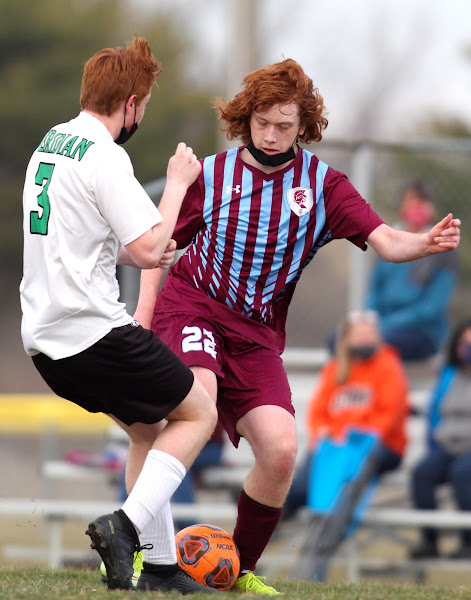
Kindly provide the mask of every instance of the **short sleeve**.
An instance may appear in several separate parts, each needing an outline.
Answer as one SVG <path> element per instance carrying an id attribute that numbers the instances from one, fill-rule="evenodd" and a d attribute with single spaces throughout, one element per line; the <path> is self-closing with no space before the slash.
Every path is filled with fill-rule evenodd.
<path id="1" fill-rule="evenodd" d="M 157 208 L 134 175 L 133 168 L 128 155 L 123 149 L 111 147 L 108 153 L 100 159 L 96 166 L 93 188 L 98 209 L 118 238 L 123 246 L 138 238 L 155 225 L 163 220 Z"/>
<path id="2" fill-rule="evenodd" d="M 184 199 L 181 207 L 178 220 L 172 237 L 177 243 L 177 247 L 180 249 L 187 247 L 191 242 L 197 233 L 204 225 L 203 211 L 204 197 L 204 182 L 202 171 L 195 182 L 190 186 Z"/>
<path id="3" fill-rule="evenodd" d="M 366 250 L 366 241 L 371 232 L 384 222 L 357 191 L 344 174 L 329 168 L 327 172 L 324 184 L 324 199 L 326 215 L 326 223 L 330 230 L 333 239 L 341 239 L 345 238 L 360 248 Z"/>

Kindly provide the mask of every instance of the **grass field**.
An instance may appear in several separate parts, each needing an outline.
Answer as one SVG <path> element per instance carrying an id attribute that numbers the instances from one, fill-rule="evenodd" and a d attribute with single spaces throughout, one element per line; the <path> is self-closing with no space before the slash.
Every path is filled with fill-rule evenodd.
<path id="1" fill-rule="evenodd" d="M 36 568 L 0 567 L 0 600 L 40 599 L 45 600 L 66 600 L 70 599 L 85 600 L 117 600 L 128 597 L 134 592 L 126 591 L 117 591 L 109 592 L 101 582 L 97 571 L 62 570 L 54 571 Z M 379 584 L 338 585 L 318 584 L 289 580 L 275 580 L 270 582 L 290 600 L 444 600 L 469 600 L 471 593 L 471 587 L 449 587 Z M 173 592 L 168 594 L 154 593 L 142 593 L 138 596 L 143 600 L 154 598 L 182 598 L 179 594 Z M 207 596 L 199 593 L 196 597 L 202 598 Z M 235 599 L 235 594 L 226 593 Z"/>

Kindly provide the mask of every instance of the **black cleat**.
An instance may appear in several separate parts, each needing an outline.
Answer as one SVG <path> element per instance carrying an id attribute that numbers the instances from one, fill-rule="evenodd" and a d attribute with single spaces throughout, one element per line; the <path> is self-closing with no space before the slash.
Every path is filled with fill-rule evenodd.
<path id="1" fill-rule="evenodd" d="M 175 590 L 179 592 L 183 595 L 187 595 L 200 592 L 207 593 L 219 593 L 219 590 L 205 586 L 197 582 L 177 565 L 161 567 L 144 563 L 144 567 L 141 573 L 136 589 L 138 591 L 168 591 Z"/>
<path id="2" fill-rule="evenodd" d="M 86 533 L 92 539 L 91 548 L 97 550 L 106 568 L 108 589 L 130 589 L 135 588 L 132 584 L 134 553 L 139 550 L 139 539 L 132 523 L 123 511 L 119 510 L 111 514 L 104 515 L 89 523 Z"/>

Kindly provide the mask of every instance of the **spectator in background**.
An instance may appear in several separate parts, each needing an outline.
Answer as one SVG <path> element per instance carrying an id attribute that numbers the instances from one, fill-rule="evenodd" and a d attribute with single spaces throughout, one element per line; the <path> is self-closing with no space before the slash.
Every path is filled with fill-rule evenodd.
<path id="1" fill-rule="evenodd" d="M 457 262 L 456 253 L 430 255 L 419 262 L 399 263 L 391 263 L 379 258 L 372 273 L 367 302 L 368 308 L 375 311 L 379 314 L 381 333 L 384 341 L 396 348 L 404 361 L 425 359 L 435 354 L 441 348 L 447 333 L 447 310 L 456 280 Z M 426 181 L 414 180 L 405 187 L 401 200 L 400 207 L 401 228 L 414 233 L 425 231 L 429 229 L 435 218 L 435 197 L 432 189 Z"/>
<path id="2" fill-rule="evenodd" d="M 307 410 L 306 423 L 309 435 L 308 450 L 305 457 L 296 473 L 285 504 L 284 517 L 290 516 L 300 507 L 306 505 L 309 474 L 317 442 L 324 436 L 328 435 L 337 441 L 343 439 L 349 427 L 354 426 L 360 429 L 377 433 L 381 443 L 376 471 L 376 476 L 399 467 L 406 443 L 405 422 L 408 411 L 408 383 L 396 351 L 381 341 L 376 314 L 371 311 L 350 313 L 340 326 L 337 337 L 335 357 L 328 362 L 321 372 L 319 383 L 309 402 Z"/>
<path id="3" fill-rule="evenodd" d="M 458 506 L 462 510 L 471 510 L 471 318 L 457 326 L 450 341 L 447 359 L 438 379 L 431 400 L 429 412 L 428 453 L 414 469 L 412 477 L 412 497 L 415 508 L 432 510 L 437 508 L 436 487 L 444 483 L 450 483 Z M 411 549 L 410 556 L 415 559 L 435 557 L 439 554 L 437 545 L 438 533 L 436 529 L 426 527 L 422 532 L 422 538 L 418 545 Z M 450 558 L 471 558 L 471 530 L 460 531 L 461 544 Z"/>

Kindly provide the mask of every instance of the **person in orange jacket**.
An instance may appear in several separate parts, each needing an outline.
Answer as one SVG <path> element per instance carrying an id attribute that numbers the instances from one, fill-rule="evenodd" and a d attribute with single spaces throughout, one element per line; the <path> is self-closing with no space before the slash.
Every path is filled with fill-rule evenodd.
<path id="1" fill-rule="evenodd" d="M 307 452 L 296 473 L 284 507 L 284 517 L 292 516 L 298 508 L 306 504 L 309 475 L 314 454 L 319 440 L 326 436 L 338 441 L 344 439 L 350 427 L 378 434 L 380 443 L 378 460 L 375 475 L 396 469 L 400 464 L 406 445 L 405 423 L 409 410 L 407 379 L 397 351 L 381 341 L 376 312 L 350 312 L 339 327 L 335 355 L 323 368 L 318 385 L 308 403 L 306 422 L 309 438 Z"/>

